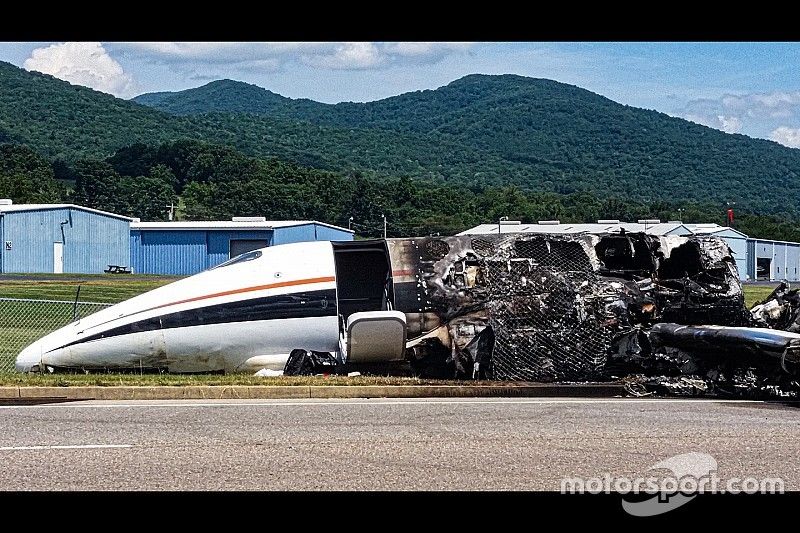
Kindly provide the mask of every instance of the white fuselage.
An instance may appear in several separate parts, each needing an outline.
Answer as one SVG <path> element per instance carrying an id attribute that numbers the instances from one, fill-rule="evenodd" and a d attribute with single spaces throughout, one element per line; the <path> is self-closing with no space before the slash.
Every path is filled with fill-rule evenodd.
<path id="1" fill-rule="evenodd" d="M 164 286 L 93 314 L 49 334 L 24 349 L 17 358 L 16 370 L 25 372 L 37 368 L 107 368 L 111 369 L 162 368 L 172 372 L 245 371 L 265 368 L 282 369 L 291 350 L 296 348 L 332 352 L 338 350 L 339 334 L 334 257 L 331 242 L 320 241 L 290 244 L 261 249 L 241 256 L 233 264 L 226 264 Z"/>

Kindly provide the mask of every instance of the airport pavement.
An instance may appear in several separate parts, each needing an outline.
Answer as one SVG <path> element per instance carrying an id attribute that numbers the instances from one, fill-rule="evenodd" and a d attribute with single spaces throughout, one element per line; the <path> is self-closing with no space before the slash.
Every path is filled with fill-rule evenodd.
<path id="1" fill-rule="evenodd" d="M 275 489 L 560 489 L 562 477 L 643 476 L 654 463 L 691 451 L 709 454 L 718 462 L 718 477 L 781 477 L 787 489 L 800 488 L 800 428 L 797 404 L 675 399 L 524 398 L 443 398 L 435 399 L 353 399 L 125 401 L 86 401 L 39 405 L 0 405 L 0 490 Z"/>

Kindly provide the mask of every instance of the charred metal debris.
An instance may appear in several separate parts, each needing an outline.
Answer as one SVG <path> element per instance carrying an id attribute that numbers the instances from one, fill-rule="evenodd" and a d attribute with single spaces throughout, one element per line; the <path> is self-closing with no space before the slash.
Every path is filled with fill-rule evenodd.
<path id="1" fill-rule="evenodd" d="M 800 358 L 800 295 L 785 282 L 764 302 L 747 311 L 735 263 L 726 242 L 712 236 L 654 236 L 642 233 L 606 234 L 512 234 L 387 240 L 395 274 L 394 289 L 397 305 L 409 318 L 408 356 L 415 371 L 424 376 L 555 382 L 624 379 L 631 394 L 667 393 L 672 394 L 797 397 L 798 392 L 797 371 Z"/>

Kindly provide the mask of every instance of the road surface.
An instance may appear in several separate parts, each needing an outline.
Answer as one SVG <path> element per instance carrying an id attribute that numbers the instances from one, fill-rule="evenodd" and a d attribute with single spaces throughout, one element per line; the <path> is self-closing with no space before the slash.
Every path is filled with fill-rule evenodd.
<path id="1" fill-rule="evenodd" d="M 559 489 L 563 477 L 642 476 L 652 465 L 677 454 L 702 451 L 717 460 L 719 477 L 781 477 L 787 490 L 800 488 L 800 416 L 798 405 L 735 401 L 653 399 L 529 399 L 176 401 L 80 402 L 31 406 L 0 406 L 0 490 L 73 490 L 204 489 L 224 490 L 303 489 L 447 489 Z"/>

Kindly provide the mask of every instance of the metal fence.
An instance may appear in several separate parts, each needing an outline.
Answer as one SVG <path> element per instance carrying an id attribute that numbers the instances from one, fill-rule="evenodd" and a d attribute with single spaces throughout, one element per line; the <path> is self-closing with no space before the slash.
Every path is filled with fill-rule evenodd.
<path id="1" fill-rule="evenodd" d="M 605 325 L 603 284 L 594 271 L 589 254 L 590 242 L 588 237 L 527 235 L 511 237 L 498 243 L 495 253 L 485 258 L 485 272 L 488 280 L 489 324 L 496 335 L 492 358 L 495 378 L 503 380 L 548 381 L 593 379 L 598 377 L 604 366 L 611 340 L 611 329 Z"/>
<path id="2" fill-rule="evenodd" d="M 16 357 L 24 347 L 45 335 L 74 321 L 114 304 L 107 303 L 5 298 L 0 298 L 0 372 L 13 372 Z"/>

